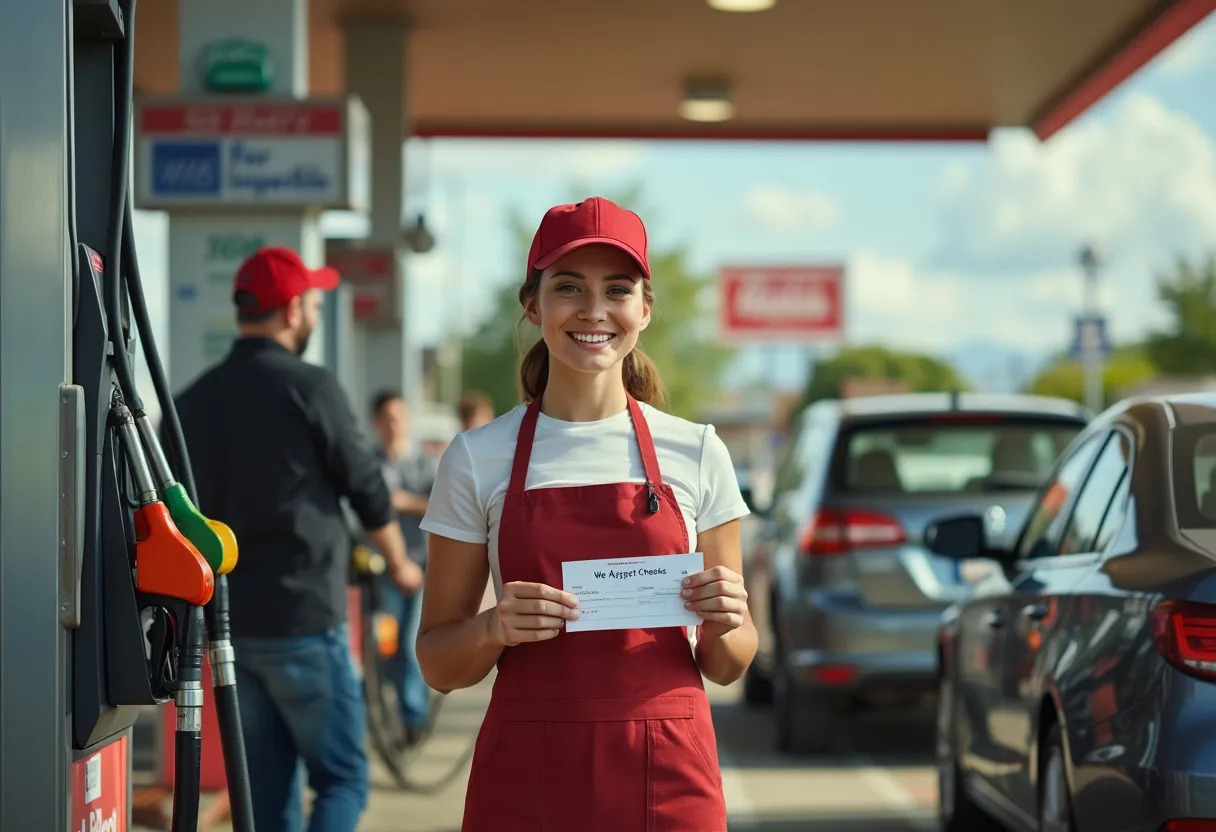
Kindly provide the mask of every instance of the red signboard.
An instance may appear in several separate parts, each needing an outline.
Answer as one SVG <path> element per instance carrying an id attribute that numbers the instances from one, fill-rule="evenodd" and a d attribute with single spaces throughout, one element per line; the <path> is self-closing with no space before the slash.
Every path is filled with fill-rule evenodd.
<path id="1" fill-rule="evenodd" d="M 843 336 L 843 268 L 839 266 L 815 266 L 781 267 L 725 267 L 720 271 L 721 333 L 728 340 L 748 341 L 833 340 Z"/>
<path id="2" fill-rule="evenodd" d="M 73 764 L 71 774 L 71 832 L 128 832 L 129 759 L 128 739 L 125 735 Z"/>
<path id="3" fill-rule="evenodd" d="M 338 270 L 343 280 L 355 282 L 388 281 L 394 277 L 395 253 L 390 249 L 344 249 L 332 247 L 326 251 L 326 264 Z"/>
<path id="4" fill-rule="evenodd" d="M 147 103 L 140 108 L 140 127 L 144 135 L 269 136 L 339 136 L 343 131 L 345 107 L 340 103 L 318 104 L 284 102 L 224 103 Z"/>
<path id="5" fill-rule="evenodd" d="M 397 283 L 398 254 L 391 248 L 367 248 L 330 245 L 326 252 L 327 265 L 337 269 L 343 281 L 351 287 L 352 309 L 355 319 L 368 324 L 383 324 L 394 325 L 399 321 Z"/>

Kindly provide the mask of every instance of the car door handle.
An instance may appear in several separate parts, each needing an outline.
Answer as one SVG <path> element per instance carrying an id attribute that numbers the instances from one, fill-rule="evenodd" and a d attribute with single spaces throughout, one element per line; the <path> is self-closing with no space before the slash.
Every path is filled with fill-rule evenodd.
<path id="1" fill-rule="evenodd" d="M 1048 616 L 1049 610 L 1047 605 L 1043 604 L 1031 604 L 1024 607 L 1022 613 L 1024 617 L 1030 622 L 1034 624 L 1039 624 Z"/>
<path id="2" fill-rule="evenodd" d="M 984 620 L 987 626 L 991 629 L 1001 629 L 1004 625 L 1004 617 L 1001 610 L 990 610 L 985 615 Z"/>

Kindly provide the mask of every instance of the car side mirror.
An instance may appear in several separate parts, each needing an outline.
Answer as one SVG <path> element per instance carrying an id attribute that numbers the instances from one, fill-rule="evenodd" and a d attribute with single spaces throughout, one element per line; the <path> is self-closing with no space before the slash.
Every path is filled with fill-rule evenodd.
<path id="1" fill-rule="evenodd" d="M 995 553 L 991 552 L 986 543 L 985 524 L 982 516 L 969 514 L 942 519 L 929 524 L 925 532 L 925 543 L 927 548 L 935 554 L 960 560 L 988 557 L 993 557 Z"/>

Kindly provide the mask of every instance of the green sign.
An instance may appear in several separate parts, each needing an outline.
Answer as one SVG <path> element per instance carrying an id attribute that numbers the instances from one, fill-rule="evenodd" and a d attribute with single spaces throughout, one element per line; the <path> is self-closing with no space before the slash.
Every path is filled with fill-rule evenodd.
<path id="1" fill-rule="evenodd" d="M 206 262 L 225 261 L 242 261 L 254 253 L 261 247 L 265 245 L 265 239 L 260 235 L 249 235 L 238 233 L 214 234 L 207 237 Z"/>
<path id="2" fill-rule="evenodd" d="M 209 44 L 203 52 L 204 84 L 209 91 L 226 93 L 249 92 L 267 92 L 273 80 L 273 67 L 267 47 L 261 43 L 240 39 L 228 39 Z"/>

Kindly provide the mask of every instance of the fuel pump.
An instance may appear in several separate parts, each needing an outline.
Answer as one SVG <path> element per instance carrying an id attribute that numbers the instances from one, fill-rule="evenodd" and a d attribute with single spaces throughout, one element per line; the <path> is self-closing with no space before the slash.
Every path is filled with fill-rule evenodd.
<path id="1" fill-rule="evenodd" d="M 80 474 L 82 555 L 77 563 L 79 609 L 64 611 L 64 624 L 72 629 L 72 740 L 78 753 L 100 747 L 134 722 L 135 707 L 176 701 L 177 710 L 172 832 L 191 832 L 197 828 L 203 695 L 202 672 L 204 645 L 208 637 L 235 832 L 251 832 L 253 824 L 228 625 L 226 576 L 237 563 L 237 541 L 229 527 L 198 512 L 187 451 L 153 337 L 138 268 L 129 195 L 135 1 L 73 2 L 71 18 L 69 120 L 75 147 L 69 158 L 69 242 L 76 255 L 73 276 L 73 382 L 61 391 L 65 408 L 75 403 L 84 461 Z M 153 379 L 171 452 L 167 455 L 139 397 L 132 366 L 136 330 Z"/>

